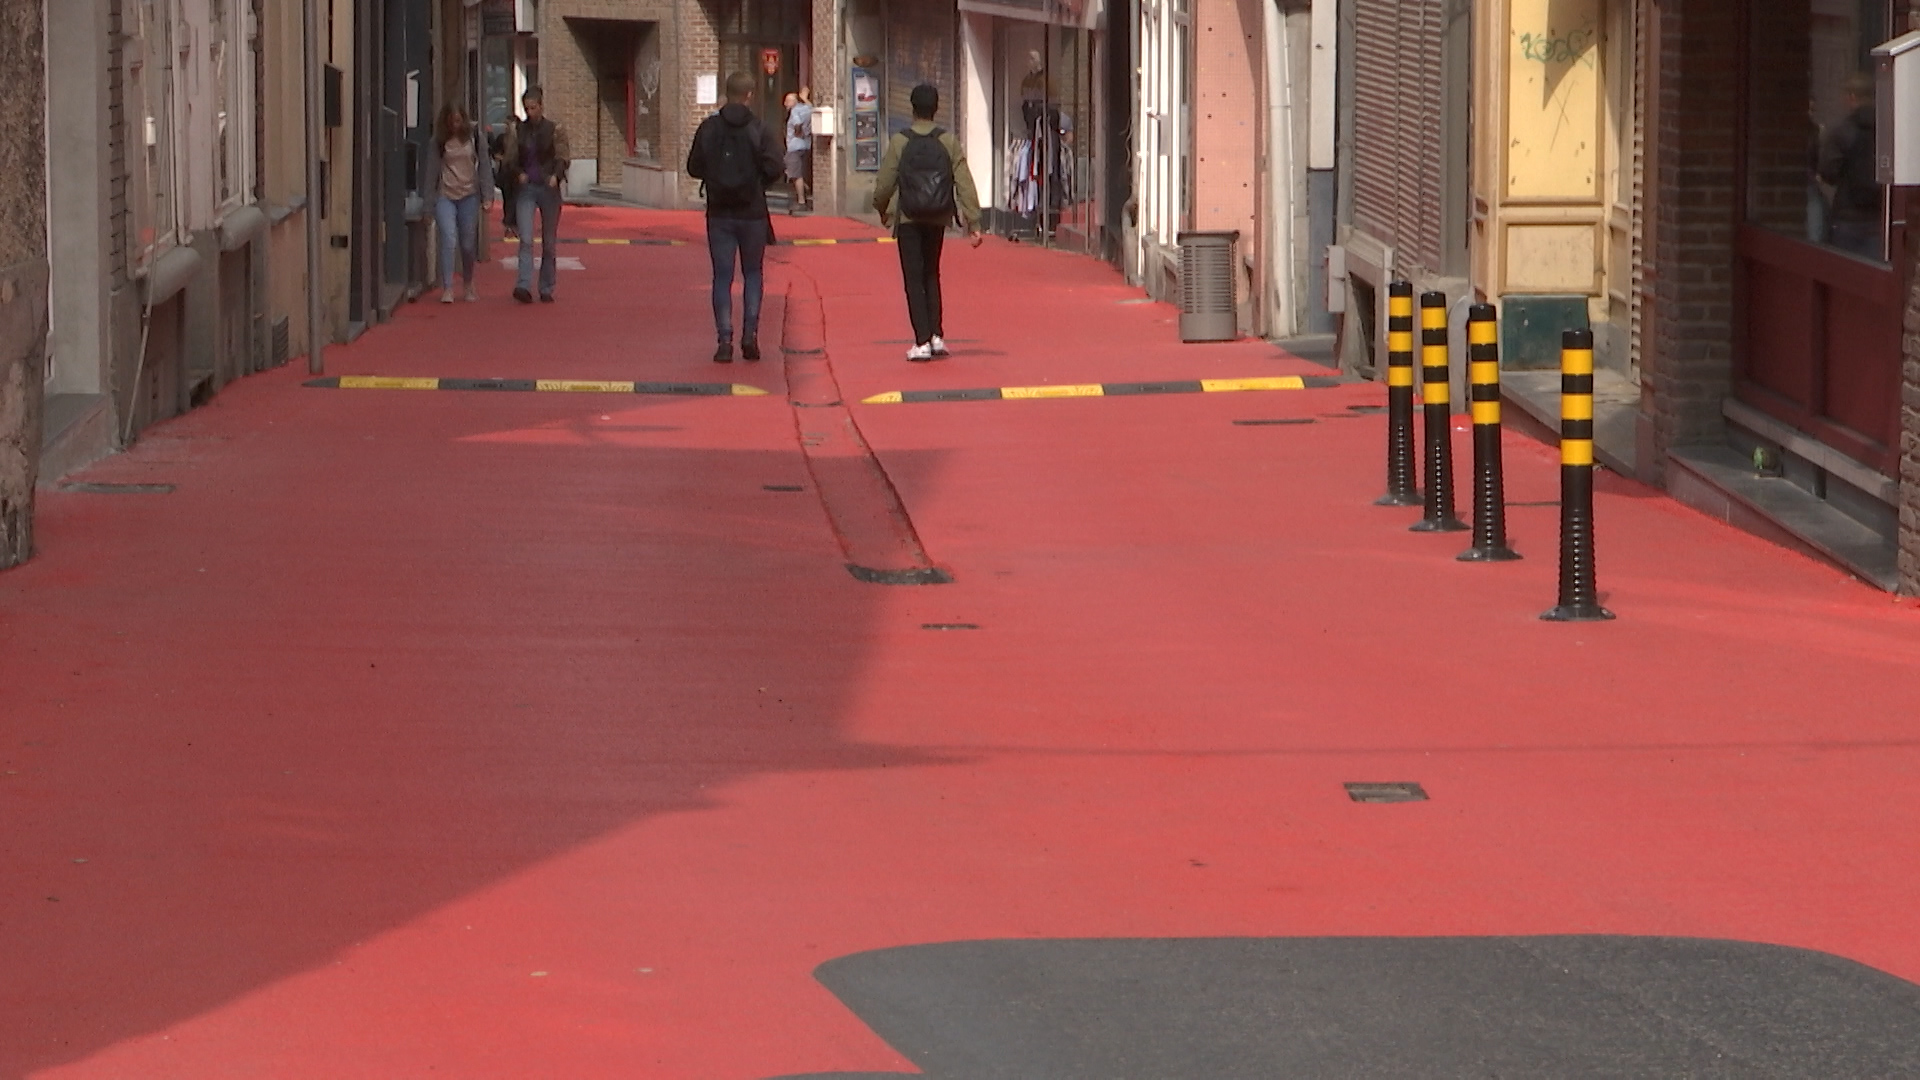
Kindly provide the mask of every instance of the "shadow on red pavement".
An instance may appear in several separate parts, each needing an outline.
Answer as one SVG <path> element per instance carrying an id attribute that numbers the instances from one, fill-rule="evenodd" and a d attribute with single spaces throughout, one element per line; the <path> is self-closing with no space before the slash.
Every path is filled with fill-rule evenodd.
<path id="1" fill-rule="evenodd" d="M 92 480 L 176 484 L 164 495 L 50 494 L 42 504 L 43 553 L 0 581 L 0 664 L 7 702 L 0 736 L 0 806 L 6 822 L 0 907 L 7 961 L 0 969 L 0 1075 L 27 1075 L 179 1023 L 298 973 L 351 958 L 353 947 L 621 828 L 661 816 L 724 807 L 729 785 L 761 773 L 880 769 L 938 758 L 851 744 L 835 724 L 868 663 L 880 589 L 850 580 L 824 524 L 778 398 L 693 401 L 301 390 L 286 370 L 247 383 L 86 475 Z M 624 888 L 674 870 L 663 866 L 581 888 Z M 567 902 L 551 897 L 546 917 L 564 920 Z"/>

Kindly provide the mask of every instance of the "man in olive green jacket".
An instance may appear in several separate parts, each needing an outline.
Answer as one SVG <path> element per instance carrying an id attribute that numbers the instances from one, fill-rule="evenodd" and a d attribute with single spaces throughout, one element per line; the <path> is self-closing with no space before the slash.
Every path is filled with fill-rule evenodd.
<path id="1" fill-rule="evenodd" d="M 946 225 L 901 219 L 899 211 L 899 168 L 910 134 L 903 132 L 894 134 L 884 154 L 874 190 L 873 205 L 883 225 L 893 225 L 902 268 L 909 311 L 916 342 L 905 358 L 920 363 L 949 355 L 943 336 L 940 267 Z M 942 132 L 938 138 L 951 160 L 955 209 L 975 248 L 982 242 L 979 201 L 963 148 L 953 134 Z M 913 88 L 909 98 L 914 118 L 910 131 L 924 137 L 937 129 L 934 121 L 939 99 L 936 88 L 923 84 Z"/>

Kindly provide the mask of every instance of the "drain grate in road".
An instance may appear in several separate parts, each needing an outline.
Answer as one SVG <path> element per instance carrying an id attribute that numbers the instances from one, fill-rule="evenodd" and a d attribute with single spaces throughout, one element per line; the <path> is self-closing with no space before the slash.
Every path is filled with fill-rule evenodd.
<path id="1" fill-rule="evenodd" d="M 165 494 L 175 492 L 175 485 L 164 483 L 92 483 L 80 482 L 61 484 L 59 489 L 66 492 L 93 494 Z"/>
<path id="2" fill-rule="evenodd" d="M 803 492 L 806 489 L 800 485 L 776 484 L 764 484 L 762 490 L 770 492 L 793 493 Z"/>
<path id="3" fill-rule="evenodd" d="M 1353 413 L 1362 415 L 1383 413 L 1387 411 L 1386 406 L 1372 405 L 1349 405 L 1347 408 Z"/>
<path id="4" fill-rule="evenodd" d="M 1241 419 L 1233 420 L 1232 424 L 1236 426 L 1283 426 L 1312 424 L 1316 422 L 1313 418 L 1275 418 L 1273 419 Z"/>
<path id="5" fill-rule="evenodd" d="M 1427 801 L 1429 796 L 1418 782 L 1364 783 L 1345 783 L 1345 788 L 1352 801 L 1363 803 L 1393 803 Z"/>
<path id="6" fill-rule="evenodd" d="M 934 631 L 963 631 L 980 629 L 979 624 L 967 623 L 923 623 L 920 629 Z"/>

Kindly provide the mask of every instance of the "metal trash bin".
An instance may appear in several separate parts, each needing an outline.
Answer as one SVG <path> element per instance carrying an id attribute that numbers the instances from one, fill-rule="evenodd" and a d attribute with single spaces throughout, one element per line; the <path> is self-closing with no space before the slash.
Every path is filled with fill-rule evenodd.
<path id="1" fill-rule="evenodd" d="M 1180 249 L 1180 333 L 1182 342 L 1232 341 L 1238 338 L 1234 267 L 1234 260 L 1239 231 L 1183 231 L 1176 236 Z"/>

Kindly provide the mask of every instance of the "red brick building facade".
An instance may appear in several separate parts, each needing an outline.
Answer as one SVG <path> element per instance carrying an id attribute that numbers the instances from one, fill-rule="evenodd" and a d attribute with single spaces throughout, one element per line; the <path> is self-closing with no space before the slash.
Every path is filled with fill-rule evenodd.
<path id="1" fill-rule="evenodd" d="M 1839 563 L 1881 586 L 1920 594 L 1920 239 L 1905 190 L 1874 191 L 1870 181 L 1847 177 L 1839 152 L 1865 103 L 1871 47 L 1920 23 L 1908 0 L 1850 6 L 1843 21 L 1804 0 L 1785 11 L 1722 0 L 1669 0 L 1657 5 L 1658 121 L 1653 154 L 1654 219 L 1647 267 L 1652 287 L 1639 413 L 1642 475 L 1697 507 Z M 1848 227 L 1849 184 L 1854 216 L 1868 219 Z"/>

